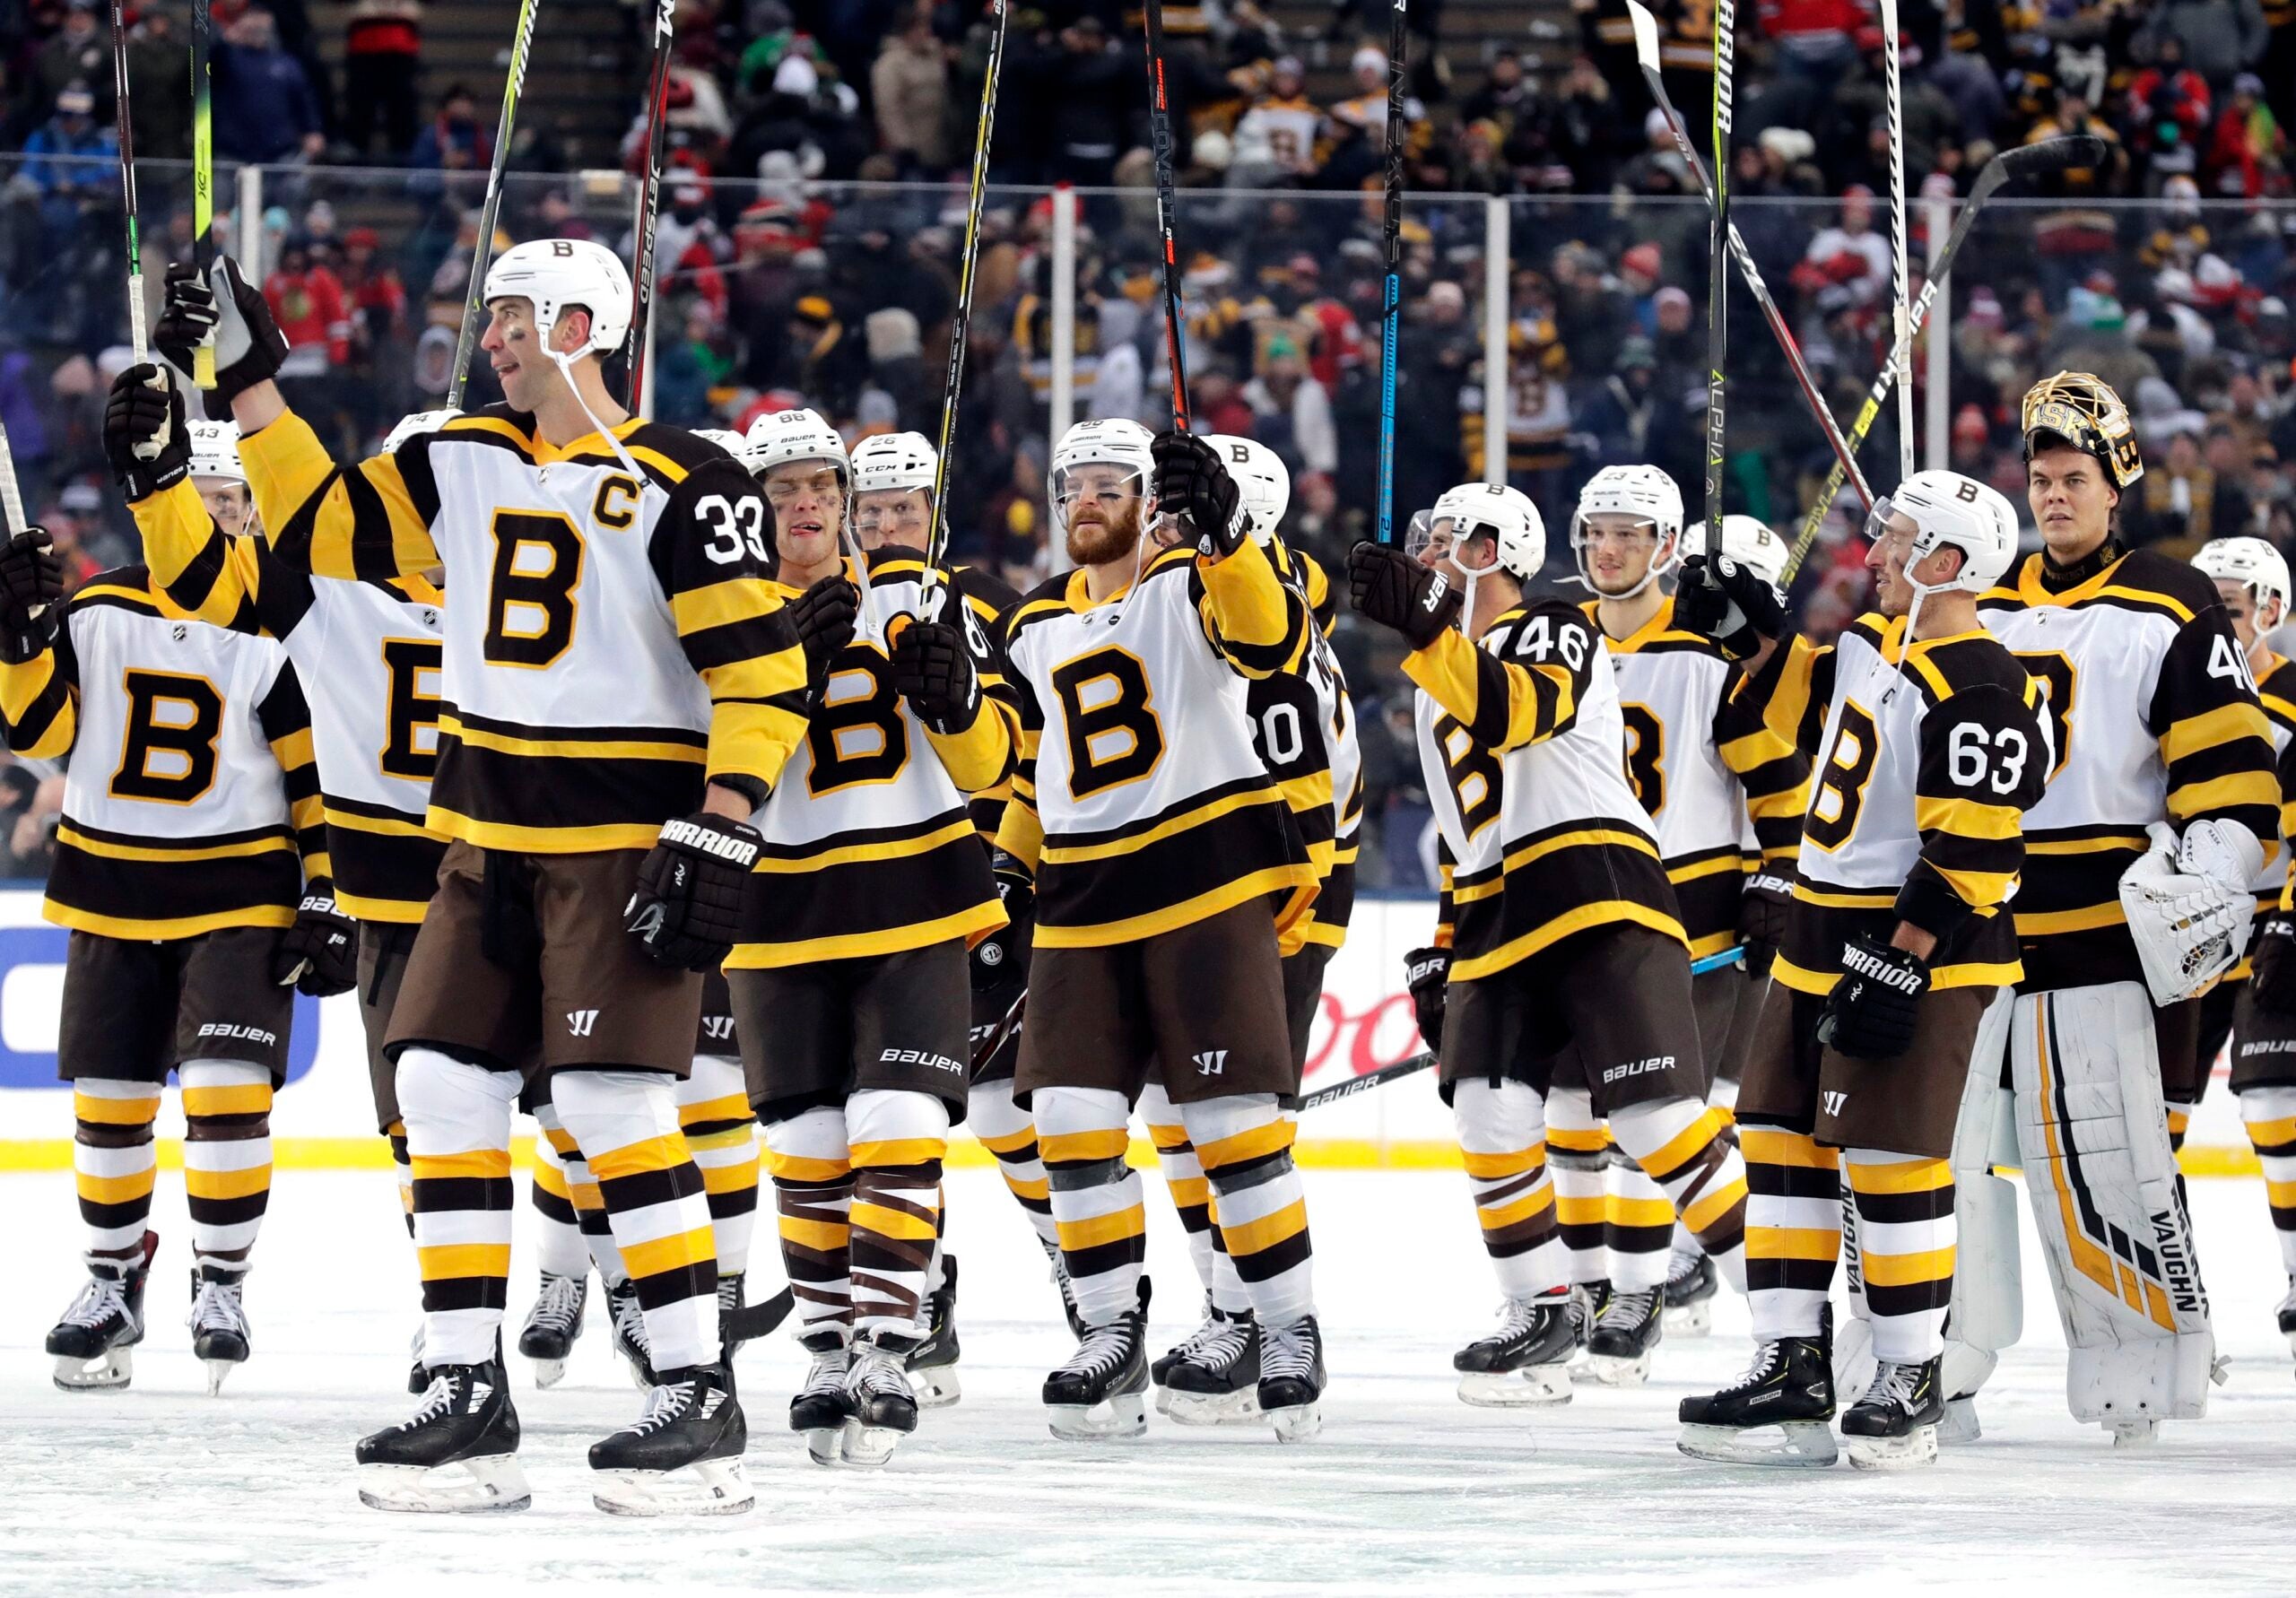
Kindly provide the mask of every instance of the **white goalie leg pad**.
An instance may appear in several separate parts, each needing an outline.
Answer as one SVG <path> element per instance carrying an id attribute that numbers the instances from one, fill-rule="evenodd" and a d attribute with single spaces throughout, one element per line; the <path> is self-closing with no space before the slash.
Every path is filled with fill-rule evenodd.
<path id="1" fill-rule="evenodd" d="M 2015 1345 L 2022 1334 L 2022 1269 L 2015 1185 L 1995 1172 L 1996 1167 L 2020 1165 L 2014 1095 L 1999 1085 L 2012 1020 L 2037 1001 L 2004 989 L 1980 1018 L 1951 1154 L 1956 1197 L 1957 1255 L 1941 1379 L 1949 1404 L 1961 1403 L 1946 1440 L 1975 1440 L 1974 1410 L 1966 1403 L 1992 1375 L 2001 1350 Z"/>
<path id="2" fill-rule="evenodd" d="M 2144 986 L 2126 981 L 2021 997 L 2010 1032 L 2022 1163 L 2069 1345 L 2067 1394 L 2073 1416 L 2118 1429 L 2205 1415 L 2214 1353 L 2208 1307 L 2167 1133 L 2152 1015 Z"/>

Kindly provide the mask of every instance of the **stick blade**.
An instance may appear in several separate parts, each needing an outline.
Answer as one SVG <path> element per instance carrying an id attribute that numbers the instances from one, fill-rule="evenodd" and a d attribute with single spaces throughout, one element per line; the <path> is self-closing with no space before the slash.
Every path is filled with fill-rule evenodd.
<path id="1" fill-rule="evenodd" d="M 1635 40 L 1635 49 L 1639 65 L 1646 72 L 1657 70 L 1659 64 L 1659 48 L 1657 22 L 1650 11 L 1638 0 L 1626 0 Z"/>
<path id="2" fill-rule="evenodd" d="M 2099 135 L 2081 134 L 2056 137 L 2005 152 L 1997 158 L 2006 176 L 2031 178 L 2055 172 L 2104 166 L 2109 152 L 2106 142 Z"/>

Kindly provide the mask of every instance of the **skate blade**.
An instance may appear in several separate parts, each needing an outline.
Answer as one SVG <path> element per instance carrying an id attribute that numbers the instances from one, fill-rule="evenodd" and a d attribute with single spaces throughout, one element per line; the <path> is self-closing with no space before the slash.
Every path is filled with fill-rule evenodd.
<path id="1" fill-rule="evenodd" d="M 1742 1429 L 1692 1424 L 1683 1424 L 1677 1441 L 1678 1451 L 1689 1456 L 1712 1462 L 1787 1468 L 1825 1468 L 1836 1463 L 1839 1452 L 1831 1426 L 1824 1422 L 1806 1421 Z"/>
<path id="2" fill-rule="evenodd" d="M 595 1507 L 609 1515 L 630 1516 L 736 1515 L 754 1507 L 755 1495 L 737 1459 L 710 1460 L 665 1472 L 603 1472 L 592 1495 Z"/>
<path id="3" fill-rule="evenodd" d="M 241 1362 L 229 1359 L 209 1359 L 204 1361 L 207 1395 L 211 1397 L 219 1396 L 225 1378 Z"/>
<path id="4" fill-rule="evenodd" d="M 531 1361 L 535 1384 L 538 1389 L 546 1389 L 555 1385 L 564 1377 L 568 1361 L 563 1359 L 535 1359 Z"/>
<path id="5" fill-rule="evenodd" d="M 843 1443 L 845 1426 L 841 1423 L 836 1427 L 806 1429 L 803 1433 L 809 1458 L 814 1464 L 833 1468 L 845 1463 Z"/>
<path id="6" fill-rule="evenodd" d="M 1312 1402 L 1306 1404 L 1265 1411 L 1279 1442 L 1288 1444 L 1309 1441 L 1319 1434 L 1321 1426 L 1319 1403 Z"/>
<path id="7" fill-rule="evenodd" d="M 509 1513 L 526 1510 L 532 1504 L 531 1491 L 515 1454 L 471 1458 L 437 1466 L 370 1464 L 359 1467 L 359 1498 L 368 1507 L 392 1513 L 468 1514 Z"/>
<path id="8" fill-rule="evenodd" d="M 1701 1299 L 1678 1307 L 1670 1307 L 1662 1313 L 1662 1327 L 1667 1335 L 1693 1337 L 1708 1335 L 1710 1331 L 1710 1304 L 1709 1300 Z"/>
<path id="9" fill-rule="evenodd" d="M 858 1468 L 875 1468 L 887 1463 L 900 1441 L 911 1434 L 896 1428 L 865 1426 L 857 1419 L 847 1422 L 841 1436 L 841 1457 L 845 1464 Z"/>
<path id="10" fill-rule="evenodd" d="M 1600 1385 L 1620 1388 L 1641 1386 L 1647 1382 L 1652 1356 L 1647 1351 L 1630 1358 L 1595 1354 L 1588 1355 L 1582 1373 L 1585 1378 Z"/>
<path id="11" fill-rule="evenodd" d="M 69 1355 L 57 1356 L 53 1378 L 56 1386 L 64 1391 L 97 1392 L 123 1390 L 130 1385 L 133 1373 L 132 1345 L 123 1345 L 89 1359 Z"/>
<path id="12" fill-rule="evenodd" d="M 909 1373 L 915 1399 L 920 1408 L 941 1408 L 956 1404 L 961 1399 L 961 1387 L 955 1365 L 909 1368 Z"/>
<path id="13" fill-rule="evenodd" d="M 1474 1407 L 1507 1408 L 1556 1407 L 1570 1404 L 1575 1393 L 1571 1367 L 1561 1363 L 1521 1368 L 1509 1372 L 1468 1372 L 1461 1376 L 1457 1394 L 1462 1402 Z"/>
<path id="14" fill-rule="evenodd" d="M 1166 1388 L 1159 1390 L 1158 1410 L 1178 1425 L 1202 1427 L 1257 1422 L 1262 1417 L 1256 1390 L 1248 1388 L 1224 1394 L 1199 1394 Z"/>
<path id="15" fill-rule="evenodd" d="M 2115 1449 L 2147 1449 L 2158 1441 L 2159 1421 L 2146 1419 L 2109 1423 L 2109 1429 Z"/>
<path id="16" fill-rule="evenodd" d="M 1946 1404 L 1944 1417 L 1936 1429 L 1939 1443 L 1958 1446 L 1977 1442 L 1983 1435 L 1973 1395 L 1949 1400 Z"/>
<path id="17" fill-rule="evenodd" d="M 1065 1441 L 1091 1442 L 1135 1439 L 1146 1433 L 1145 1398 L 1142 1393 L 1115 1394 L 1100 1404 L 1091 1406 L 1047 1405 L 1051 1435 Z"/>
<path id="18" fill-rule="evenodd" d="M 2292 1354 L 2296 1356 L 2296 1327 L 2283 1327 L 2283 1332 L 2290 1344 Z"/>
<path id="19" fill-rule="evenodd" d="M 1916 1469 L 1934 1464 L 1938 1455 L 1937 1427 L 1932 1425 L 1919 1427 L 1902 1437 L 1845 1437 L 1843 1447 L 1854 1469 L 1874 1472 L 1892 1472 Z"/>

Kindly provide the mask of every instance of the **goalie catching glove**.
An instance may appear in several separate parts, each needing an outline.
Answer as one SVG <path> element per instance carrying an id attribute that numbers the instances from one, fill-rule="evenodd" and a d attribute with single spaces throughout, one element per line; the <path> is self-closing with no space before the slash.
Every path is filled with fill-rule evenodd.
<path id="1" fill-rule="evenodd" d="M 190 264 L 171 265 L 165 274 L 166 296 L 161 316 L 152 333 L 152 343 L 180 372 L 192 370 L 195 349 L 212 335 L 216 366 L 216 387 L 204 400 L 209 421 L 230 420 L 230 402 L 243 392 L 276 376 L 290 349 L 260 289 L 248 283 L 230 256 L 217 256 L 206 279 Z"/>
<path id="2" fill-rule="evenodd" d="M 761 833 L 749 824 L 705 812 L 664 823 L 658 840 L 639 866 L 636 884 L 626 911 L 625 926 L 657 964 L 703 972 L 721 967 L 737 940 L 744 894 L 763 844 Z"/>
<path id="3" fill-rule="evenodd" d="M 293 986 L 302 994 L 320 999 L 350 991 L 357 983 L 359 924 L 342 911 L 332 895 L 309 893 L 301 899 L 293 924 L 284 932 L 272 959 L 272 978 L 276 986 Z"/>
<path id="4" fill-rule="evenodd" d="M 1919 1002 L 1930 986 L 1930 968 L 1921 958 L 1863 934 L 1844 945 L 1842 975 L 1828 997 L 1826 1012 L 1817 1029 L 1818 1040 L 1842 1055 L 1858 1059 L 1890 1060 L 1903 1055 L 1914 1040 Z"/>
<path id="5" fill-rule="evenodd" d="M 2248 887 L 2262 869 L 2262 847 L 2246 829 L 2235 823 L 2204 818 L 2188 825 L 2180 842 L 2163 822 L 2150 826 L 2151 849 L 2122 874 L 2118 893 L 2152 997 L 2157 1004 L 2169 1005 L 2202 994 L 2236 964 L 2247 947 L 2256 903 Z"/>

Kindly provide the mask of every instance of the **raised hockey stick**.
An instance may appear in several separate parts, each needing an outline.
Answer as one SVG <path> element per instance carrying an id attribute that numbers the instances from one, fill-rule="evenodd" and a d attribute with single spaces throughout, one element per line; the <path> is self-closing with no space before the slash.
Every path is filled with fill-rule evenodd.
<path id="1" fill-rule="evenodd" d="M 1726 470 L 1727 316 L 1730 135 L 1735 60 L 1735 8 L 1733 0 L 1716 0 L 1714 6 L 1715 81 L 1712 100 L 1711 142 L 1713 199 L 1709 221 L 1709 365 L 1706 459 L 1704 477 L 1706 548 L 1718 554 L 1722 548 L 1724 482 Z"/>
<path id="2" fill-rule="evenodd" d="M 1161 0 L 1146 0 L 1144 12 L 1158 222 L 1162 259 L 1162 281 L 1174 429 L 1181 432 L 1192 430 L 1186 378 L 1180 275 L 1177 263 L 1172 135 L 1166 82 Z"/>
<path id="3" fill-rule="evenodd" d="M 126 49 L 126 34 L 123 0 L 112 0 L 110 10 L 110 41 L 115 80 L 115 115 L 126 234 L 128 306 L 131 349 L 135 364 L 144 364 L 148 357 L 146 311 L 139 236 L 139 207 L 134 159 Z"/>
<path id="4" fill-rule="evenodd" d="M 1792 333 L 1788 327 L 1738 230 L 1733 225 L 1727 230 L 1730 250 L 1739 267 L 1741 277 L 1758 304 L 1796 380 L 1806 404 L 1824 433 L 1837 460 L 1865 503 L 1871 505 L 1872 492 L 1856 465 L 1855 455 L 1835 421 Z M 1678 150 L 1698 178 L 1710 206 L 1716 203 L 1716 193 L 1704 163 L 1663 85 L 1657 25 L 1649 11 L 1637 0 L 1628 0 L 1639 65 L 1649 91 L 1673 132 Z"/>
<path id="5" fill-rule="evenodd" d="M 213 170 L 211 57 L 212 30 L 211 0 L 192 0 L 190 43 L 193 154 L 193 260 L 203 282 L 206 282 L 213 261 Z M 198 388 L 213 391 L 216 383 L 213 336 L 212 328 L 195 349 L 193 379 Z M 121 89 L 124 124 L 126 88 Z"/>
<path id="6" fill-rule="evenodd" d="M 656 286 L 655 243 L 666 135 L 666 109 L 672 62 L 674 20 L 676 0 L 657 0 L 654 40 L 655 54 L 648 97 L 647 159 L 638 201 L 634 231 L 632 316 L 625 343 L 625 361 L 629 375 L 628 410 L 641 415 L 646 359 L 647 327 L 651 314 Z"/>
<path id="7" fill-rule="evenodd" d="M 2067 169 L 2101 164 L 2107 154 L 2104 140 L 2093 135 L 2064 135 L 2001 152 L 1983 168 L 1961 207 L 1944 246 L 1929 265 L 1921 295 L 1913 301 L 1900 339 L 1909 359 L 1911 341 L 1919 332 L 1952 261 L 1972 229 L 1984 203 L 2011 178 L 2030 178 Z M 1838 462 L 1806 515 L 1781 576 L 1780 587 L 1789 586 L 1802 565 L 1845 478 Z M 1848 444 L 1853 452 L 1864 442 L 1890 393 L 1901 359 L 1894 343 L 1849 430 Z"/>
<path id="8" fill-rule="evenodd" d="M 1899 422 L 1900 482 L 1913 473 L 1916 461 L 1913 433 L 1915 417 L 1909 316 L 1911 296 L 1909 272 L 1903 104 L 1901 91 L 1901 43 L 1897 0 L 1880 0 L 1879 10 L 1883 35 L 1885 95 L 1891 179 L 1890 210 L 1892 258 L 1892 353 L 1895 359 Z"/>
<path id="9" fill-rule="evenodd" d="M 1386 274 L 1383 291 L 1380 436 L 1378 476 L 1378 543 L 1389 545 L 1396 541 L 1393 516 L 1396 385 L 1400 327 L 1400 230 L 1403 209 L 1404 131 L 1407 39 L 1405 0 L 1391 0 L 1387 100 L 1386 108 L 1383 234 Z"/>
<path id="10" fill-rule="evenodd" d="M 538 8 L 537 0 L 522 0 L 509 61 L 467 291 L 446 399 L 447 407 L 459 411 L 463 406 L 469 372 L 484 311 L 483 283 L 490 263 L 517 108 L 522 94 Z"/>
<path id="11" fill-rule="evenodd" d="M 794 1290 L 786 1285 L 771 1297 L 754 1304 L 747 1305 L 723 1316 L 720 1331 L 723 1340 L 729 1344 L 736 1344 L 768 1335 L 778 1327 L 794 1309 Z"/>
<path id="12" fill-rule="evenodd" d="M 4 422 L 0 421 L 0 511 L 6 518 L 5 532 L 10 534 L 25 531 L 29 526 L 13 465 L 13 453 Z"/>

